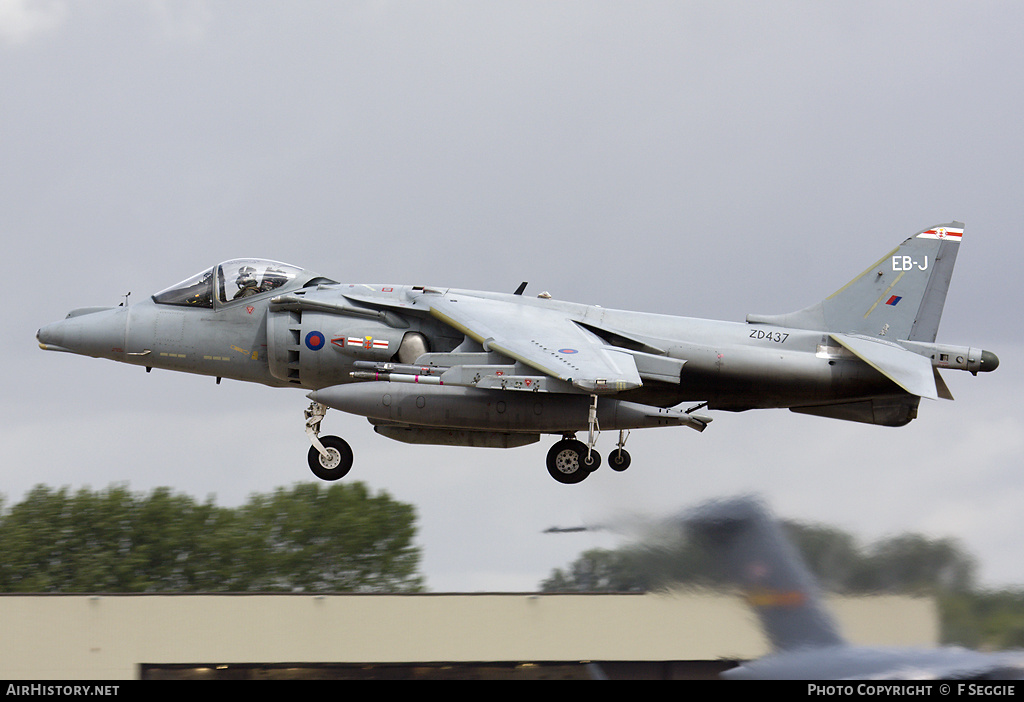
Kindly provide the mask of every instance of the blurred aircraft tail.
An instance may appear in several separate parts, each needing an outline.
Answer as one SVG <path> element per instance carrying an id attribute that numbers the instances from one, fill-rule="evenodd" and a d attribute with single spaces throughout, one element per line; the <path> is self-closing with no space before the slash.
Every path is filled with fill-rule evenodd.
<path id="1" fill-rule="evenodd" d="M 712 556 L 723 563 L 730 581 L 741 588 L 748 602 L 757 613 L 767 636 L 776 650 L 790 650 L 810 646 L 840 645 L 844 643 L 837 626 L 825 608 L 815 581 L 794 547 L 785 536 L 780 526 L 759 501 L 751 498 L 740 498 L 731 500 L 711 502 L 697 509 L 685 518 L 688 533 L 709 550 Z"/>
<path id="2" fill-rule="evenodd" d="M 888 253 L 843 287 L 821 302 L 799 311 L 781 315 L 749 315 L 746 321 L 794 328 L 862 335 L 889 339 L 934 342 L 965 225 L 959 222 L 952 222 L 922 230 Z"/>

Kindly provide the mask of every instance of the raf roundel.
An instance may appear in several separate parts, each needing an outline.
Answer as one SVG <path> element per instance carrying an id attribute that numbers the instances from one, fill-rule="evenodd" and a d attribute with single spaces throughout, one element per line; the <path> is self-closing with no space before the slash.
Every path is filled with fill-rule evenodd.
<path id="1" fill-rule="evenodd" d="M 319 350 L 325 345 L 326 339 L 325 335 L 318 331 L 311 331 L 305 338 L 305 343 L 308 349 L 316 351 Z"/>

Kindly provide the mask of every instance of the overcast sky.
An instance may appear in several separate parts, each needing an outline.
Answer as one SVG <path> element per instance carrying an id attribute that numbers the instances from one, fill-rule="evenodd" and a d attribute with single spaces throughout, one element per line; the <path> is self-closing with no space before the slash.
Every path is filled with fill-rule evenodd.
<path id="1" fill-rule="evenodd" d="M 286 261 L 346 282 L 420 284 L 513 291 L 522 280 L 561 299 L 631 309 L 740 321 L 748 314 L 792 312 L 827 296 L 915 231 L 955 219 L 967 224 L 938 340 L 994 350 L 1003 363 L 992 375 L 944 374 L 957 401 L 923 401 L 918 421 L 895 430 L 777 412 L 719 413 L 703 435 L 684 428 L 633 431 L 629 472 L 600 471 L 578 486 L 557 485 L 543 467 L 550 441 L 514 450 L 414 447 L 377 437 L 364 419 L 330 412 L 323 430 L 348 438 L 357 458 L 350 477 L 417 506 L 428 587 L 435 591 L 528 590 L 586 549 L 619 543 L 604 534 L 545 535 L 543 529 L 631 513 L 662 515 L 713 497 L 756 492 L 782 516 L 837 525 L 867 540 L 906 530 L 959 539 L 977 559 L 986 584 L 1024 586 L 1024 428 L 1020 275 L 1024 158 L 1023 5 L 1017 2 L 645 2 L 513 2 L 0 0 L 0 227 L 5 265 L 0 416 L 0 488 L 9 506 L 34 484 L 173 490 L 235 506 L 251 494 L 314 479 L 306 466 L 302 392 L 164 372 L 38 350 L 34 331 L 77 307 L 135 301 L 230 257 L 262 257 Z M 611 449 L 615 432 L 606 432 L 598 446 Z"/>

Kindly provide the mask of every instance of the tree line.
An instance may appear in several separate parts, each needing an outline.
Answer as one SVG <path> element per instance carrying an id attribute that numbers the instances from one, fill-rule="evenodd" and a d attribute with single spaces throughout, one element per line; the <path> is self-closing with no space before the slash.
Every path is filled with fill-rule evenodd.
<path id="1" fill-rule="evenodd" d="M 316 482 L 253 495 L 239 508 L 218 507 L 211 498 L 203 502 L 163 487 L 137 494 L 120 485 L 101 490 L 35 487 L 19 502 L 8 507 L 0 500 L 0 592 L 76 593 L 243 592 L 423 592 L 425 578 L 418 572 L 422 554 L 415 544 L 415 507 L 392 499 L 386 492 L 374 494 L 361 482 L 324 484 Z M 786 523 L 788 533 L 825 590 L 841 593 L 908 593 L 932 595 L 939 604 L 943 642 L 983 648 L 1024 647 L 1024 591 L 1011 589 L 988 592 L 976 586 L 976 562 L 956 541 L 903 533 L 862 546 L 847 532 L 826 526 Z M 584 552 L 566 568 L 557 568 L 540 585 L 541 591 L 641 592 L 688 584 L 720 584 L 711 556 L 679 536 L 658 538 L 612 550 L 597 549 Z"/>
<path id="2" fill-rule="evenodd" d="M 841 594 L 912 594 L 933 596 L 938 604 L 942 642 L 978 648 L 1002 649 L 1024 647 L 1024 590 L 1009 588 L 991 592 L 977 587 L 977 561 L 954 539 L 930 539 L 918 534 L 900 534 L 863 545 L 849 533 L 827 526 L 784 522 L 785 531 L 824 590 Z M 725 582 L 712 555 L 679 534 L 662 534 L 616 549 L 594 549 L 585 552 L 565 568 L 556 568 L 540 587 L 545 592 L 587 591 L 641 592 L 691 585 L 720 585 Z"/>
<path id="3" fill-rule="evenodd" d="M 423 580 L 418 571 L 421 555 L 415 544 L 415 509 L 383 493 L 373 494 L 360 482 L 330 484 L 311 483 L 254 495 L 238 508 L 222 507 L 159 487 L 145 495 L 117 485 L 100 491 L 36 486 L 20 502 L 0 511 L 0 591 L 54 593 L 108 592 L 127 593 L 164 592 L 414 592 L 422 590 Z"/>

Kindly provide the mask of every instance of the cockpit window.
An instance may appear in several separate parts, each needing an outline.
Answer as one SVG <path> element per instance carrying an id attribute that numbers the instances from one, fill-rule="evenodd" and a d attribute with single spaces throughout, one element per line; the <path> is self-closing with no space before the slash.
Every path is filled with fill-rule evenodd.
<path id="1" fill-rule="evenodd" d="M 166 289 L 153 296 L 154 302 L 172 305 L 212 308 L 213 304 L 213 269 L 210 269 Z"/>
<path id="2" fill-rule="evenodd" d="M 219 293 L 219 302 L 224 303 L 275 290 L 290 283 L 302 270 L 289 265 L 271 261 L 261 260 L 238 259 L 220 264 L 218 277 Z"/>
<path id="3" fill-rule="evenodd" d="M 302 269 L 286 264 L 260 259 L 237 259 L 223 263 L 216 267 L 196 275 L 153 296 L 154 301 L 162 304 L 208 308 L 215 307 L 214 289 L 216 285 L 216 302 L 218 306 L 278 289 L 292 282 L 295 278 L 304 273 Z"/>

